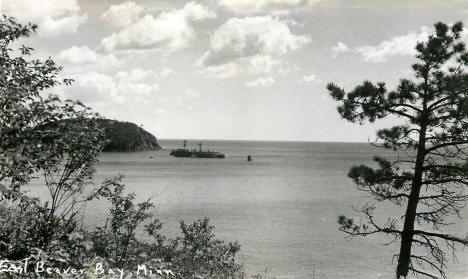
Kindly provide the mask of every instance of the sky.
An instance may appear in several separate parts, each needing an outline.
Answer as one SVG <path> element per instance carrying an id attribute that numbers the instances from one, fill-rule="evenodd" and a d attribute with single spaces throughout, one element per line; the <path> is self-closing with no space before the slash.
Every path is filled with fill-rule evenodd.
<path id="1" fill-rule="evenodd" d="M 332 81 L 350 90 L 364 80 L 385 81 L 391 90 L 401 77 L 410 77 L 416 42 L 425 40 L 432 31 L 434 23 L 441 21 L 449 24 L 459 20 L 468 23 L 468 0 L 410 0 L 404 1 L 372 0 L 197 0 L 193 1 L 171 0 L 0 0 L 2 13 L 15 17 L 22 22 L 32 22 L 39 25 L 39 31 L 22 43 L 35 48 L 35 56 L 44 58 L 51 57 L 64 68 L 61 77 L 75 79 L 73 86 L 56 88 L 51 91 L 64 99 L 78 99 L 106 118 L 134 122 L 160 138 L 298 141 L 327 141 L 358 142 L 372 139 L 377 129 L 397 123 L 397 119 L 388 119 L 372 124 L 361 125 L 345 122 L 336 111 L 337 103 L 330 98 L 325 86 Z"/>

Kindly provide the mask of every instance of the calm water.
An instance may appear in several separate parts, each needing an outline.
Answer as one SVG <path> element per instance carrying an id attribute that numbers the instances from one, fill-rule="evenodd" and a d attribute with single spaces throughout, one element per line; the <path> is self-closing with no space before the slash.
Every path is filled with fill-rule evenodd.
<path id="1" fill-rule="evenodd" d="M 170 149 L 180 147 L 180 141 L 160 140 L 164 149 L 160 151 L 133 153 L 105 153 L 97 166 L 96 182 L 120 173 L 125 175 L 124 181 L 130 191 L 136 192 L 138 199 L 153 197 L 157 205 L 155 213 L 165 225 L 167 234 L 177 234 L 179 220 L 190 222 L 208 215 L 215 227 L 216 236 L 227 241 L 237 240 L 241 245 L 241 251 L 238 258 L 249 274 L 266 273 L 269 278 L 312 278 L 315 270 L 315 278 L 339 279 L 348 278 L 370 279 L 379 278 L 394 278 L 394 266 L 391 261 L 398 247 L 380 245 L 388 239 L 378 237 L 348 240 L 338 229 L 337 216 L 343 214 L 353 217 L 352 206 L 360 206 L 367 198 L 356 190 L 345 174 L 352 165 L 371 162 L 376 153 L 391 158 L 394 154 L 373 148 L 366 144 L 336 143 L 239 142 L 235 141 L 204 141 L 204 148 L 220 151 L 228 155 L 226 159 L 204 159 L 174 158 L 168 155 Z M 468 250 L 459 252 L 459 264 L 451 264 L 448 279 L 468 279 Z M 106 219 L 105 204 L 94 203 L 86 209 L 86 221 L 90 227 Z M 468 222 L 462 220 L 452 230 L 459 231 L 461 235 L 468 232 Z M 31 188 L 33 194 L 45 197 L 45 188 L 37 185 Z M 245 157 L 250 154 L 255 161 L 247 162 Z M 384 211 L 390 212 L 390 208 L 384 207 Z"/>

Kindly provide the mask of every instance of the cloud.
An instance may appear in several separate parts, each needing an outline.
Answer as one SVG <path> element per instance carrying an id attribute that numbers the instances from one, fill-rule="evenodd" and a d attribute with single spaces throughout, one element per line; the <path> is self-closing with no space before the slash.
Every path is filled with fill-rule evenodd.
<path id="1" fill-rule="evenodd" d="M 431 33 L 433 32 L 433 29 L 423 26 L 420 32 L 416 32 L 412 31 L 405 35 L 398 36 L 394 36 L 387 40 L 381 42 L 376 45 L 369 45 L 352 48 L 348 47 L 344 42 L 338 42 L 336 46 L 332 47 L 332 57 L 336 57 L 339 53 L 352 53 L 359 54 L 363 58 L 365 62 L 378 63 L 386 62 L 389 57 L 400 56 L 413 56 L 417 53 L 415 47 L 417 42 L 426 41 Z"/>
<path id="2" fill-rule="evenodd" d="M 395 36 L 374 46 L 366 46 L 358 47 L 355 51 L 361 55 L 364 59 L 364 61 L 368 62 L 379 63 L 387 61 L 388 58 L 394 56 L 414 56 L 416 53 L 415 47 L 417 42 L 426 40 L 431 32 L 431 29 L 426 27 L 422 27 L 420 33 L 412 32 L 405 35 L 399 36 Z"/>
<path id="3" fill-rule="evenodd" d="M 75 46 L 72 47 L 68 49 L 64 50 L 63 50 L 58 54 L 57 58 L 64 61 L 76 64 L 92 63 L 97 61 L 98 57 L 98 54 L 86 46 L 79 47 Z"/>
<path id="4" fill-rule="evenodd" d="M 160 72 L 160 76 L 163 77 L 169 76 L 170 75 L 176 72 L 175 71 L 175 70 L 171 68 L 163 68 Z"/>
<path id="5" fill-rule="evenodd" d="M 107 101 L 122 104 L 125 102 L 125 98 L 119 95 L 117 89 L 116 84 L 112 77 L 95 72 L 87 72 L 87 73 L 75 75 L 72 78 L 76 81 L 71 87 L 64 89 L 66 97 L 80 100 L 88 105 Z"/>
<path id="6" fill-rule="evenodd" d="M 338 42 L 336 46 L 332 47 L 332 53 L 333 51 L 332 57 L 336 57 L 338 54 L 343 53 L 352 52 L 352 49 L 350 48 L 344 43 L 340 41 L 341 42 Z"/>
<path id="7" fill-rule="evenodd" d="M 140 104 L 144 104 L 148 102 L 159 90 L 159 85 L 153 82 L 155 75 L 154 71 L 150 70 L 135 69 L 130 72 L 120 72 L 115 76 L 117 92 L 120 95 L 125 97 L 128 103 L 129 98 L 130 99 Z"/>
<path id="8" fill-rule="evenodd" d="M 293 10 L 297 10 L 311 7 L 315 3 L 320 0 L 252 0 L 222 0 L 220 4 L 222 8 L 235 14 L 245 15 L 258 14 L 271 14 L 280 15 L 287 14 Z"/>
<path id="9" fill-rule="evenodd" d="M 138 68 L 134 69 L 131 70 L 133 71 L 127 72 L 123 71 L 116 74 L 116 79 L 135 83 L 150 82 L 153 80 L 157 77 L 157 74 L 152 70 L 145 70 Z"/>
<path id="10" fill-rule="evenodd" d="M 183 94 L 178 96 L 176 100 L 176 105 L 180 105 L 182 100 L 186 100 L 190 101 L 193 100 L 198 99 L 199 95 L 199 92 L 191 88 L 189 88 L 185 90 Z"/>
<path id="11" fill-rule="evenodd" d="M 316 81 L 316 75 L 312 74 L 310 75 L 302 76 L 304 77 L 300 80 L 303 82 L 308 83 L 315 81 Z"/>
<path id="12" fill-rule="evenodd" d="M 106 104 L 115 105 L 122 105 L 134 102 L 138 104 L 147 104 L 150 99 L 158 92 L 159 88 L 158 84 L 154 83 L 155 72 L 152 70 L 145 70 L 137 68 L 128 72 L 122 71 L 113 76 L 103 74 L 93 71 L 82 74 L 76 74 L 71 77 L 76 81 L 72 86 L 63 90 L 67 98 L 77 99 L 89 105 L 102 106 Z"/>
<path id="13" fill-rule="evenodd" d="M 194 2 L 190 2 L 181 9 L 177 10 L 173 10 L 161 13 L 156 18 L 151 15 L 147 15 L 119 31 L 112 34 L 101 41 L 101 48 L 106 51 L 133 49 L 142 49 L 155 48 L 168 51 L 173 51 L 187 46 L 190 41 L 194 36 L 194 31 L 192 26 L 192 22 L 215 18 L 216 14 L 205 7 Z"/>
<path id="14" fill-rule="evenodd" d="M 271 87 L 275 82 L 276 81 L 272 78 L 274 77 L 269 77 L 265 78 L 260 78 L 256 80 L 249 82 L 248 81 L 245 85 L 248 87 Z"/>
<path id="15" fill-rule="evenodd" d="M 187 89 L 184 93 L 184 97 L 191 100 L 196 99 L 199 97 L 199 92 L 194 90 L 195 89 L 188 88 L 190 89 Z"/>
<path id="16" fill-rule="evenodd" d="M 215 65 L 224 64 L 225 62 L 244 57 L 252 57 L 257 55 L 276 56 L 280 56 L 285 55 L 288 51 L 300 48 L 311 41 L 307 36 L 299 36 L 292 34 L 287 24 L 280 20 L 269 16 L 259 16 L 257 17 L 233 18 L 230 19 L 212 34 L 210 42 L 210 50 L 206 52 L 202 60 L 203 64 L 208 65 Z"/>
<path id="17" fill-rule="evenodd" d="M 301 48 L 312 41 L 308 36 L 293 34 L 286 23 L 277 18 L 269 16 L 257 16 L 255 17 L 232 18 L 215 30 L 211 36 L 210 41 L 210 48 L 196 63 L 197 66 L 205 68 L 201 72 L 214 76 L 227 77 L 233 76 L 240 72 L 257 73 L 267 73 L 282 63 L 281 58 L 291 51 Z"/>
<path id="18" fill-rule="evenodd" d="M 59 36 L 65 34 L 76 33 L 80 25 L 81 25 L 87 21 L 87 14 L 83 15 L 79 14 L 80 8 L 76 0 L 49 0 L 45 1 L 41 0 L 24 0 L 20 1 L 14 0 L 5 0 L 3 4 L 4 13 L 17 18 L 23 22 L 32 22 L 39 25 L 39 35 L 45 37 Z"/>
<path id="19" fill-rule="evenodd" d="M 134 2 L 126 2 L 119 5 L 112 5 L 101 17 L 108 22 L 116 27 L 122 28 L 127 26 L 135 22 L 143 11 L 143 7 L 139 6 Z"/>
<path id="20" fill-rule="evenodd" d="M 233 77 L 239 74 L 240 70 L 237 64 L 235 63 L 228 63 L 220 65 L 210 66 L 200 69 L 197 73 L 210 77 L 220 79 L 225 79 Z"/>
<path id="21" fill-rule="evenodd" d="M 74 46 L 70 48 L 60 51 L 57 55 L 57 60 L 61 63 L 65 63 L 65 69 L 68 73 L 97 72 L 114 72 L 123 66 L 124 62 L 123 60 L 118 58 L 113 54 L 104 54 L 98 53 L 91 49 L 87 46 Z"/>
<path id="22" fill-rule="evenodd" d="M 38 34 L 44 37 L 54 37 L 60 35 L 58 34 L 63 34 L 76 33 L 80 25 L 86 22 L 88 16 L 72 15 L 72 16 L 56 19 L 50 18 L 52 17 L 47 17 L 43 20 L 41 24 L 42 28 L 40 28 Z"/>

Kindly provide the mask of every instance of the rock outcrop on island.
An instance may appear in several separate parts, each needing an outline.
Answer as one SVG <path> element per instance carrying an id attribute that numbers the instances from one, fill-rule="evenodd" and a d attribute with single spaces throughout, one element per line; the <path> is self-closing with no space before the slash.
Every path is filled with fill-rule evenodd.
<path id="1" fill-rule="evenodd" d="M 97 119 L 98 123 L 103 127 L 106 136 L 110 141 L 103 149 L 104 152 L 130 152 L 161 149 L 156 137 L 142 128 L 133 123 L 106 119 Z"/>

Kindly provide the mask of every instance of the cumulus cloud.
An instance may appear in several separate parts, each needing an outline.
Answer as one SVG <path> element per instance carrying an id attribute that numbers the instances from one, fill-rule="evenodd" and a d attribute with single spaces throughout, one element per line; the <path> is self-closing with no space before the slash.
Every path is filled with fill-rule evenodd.
<path id="1" fill-rule="evenodd" d="M 343 53 L 352 52 L 352 49 L 350 48 L 344 43 L 340 41 L 341 42 L 338 42 L 336 46 L 332 47 L 332 53 L 333 51 L 332 57 L 336 57 L 338 54 Z"/>
<path id="2" fill-rule="evenodd" d="M 150 99 L 157 93 L 159 89 L 159 85 L 153 82 L 152 83 L 155 73 L 151 70 L 147 71 L 139 69 L 135 69 L 130 72 L 119 72 L 116 76 L 116 86 L 118 94 L 128 99 L 130 98 L 134 101 L 141 104 L 146 103 Z"/>
<path id="3" fill-rule="evenodd" d="M 171 68 L 163 68 L 160 72 L 160 76 L 163 77 L 169 76 L 170 75 L 176 72 L 175 71 L 175 70 Z"/>
<path id="4" fill-rule="evenodd" d="M 48 17 L 45 18 L 40 25 L 42 26 L 38 33 L 40 36 L 47 37 L 52 37 L 62 35 L 60 34 L 76 33 L 80 25 L 86 22 L 87 18 L 85 14 L 85 16 L 76 15 L 72 15 L 72 16 L 55 19 Z"/>
<path id="5" fill-rule="evenodd" d="M 159 85 L 153 82 L 155 74 L 154 70 L 145 70 L 137 68 L 128 72 L 122 71 L 113 76 L 107 75 L 92 71 L 81 74 L 77 74 L 71 77 L 75 80 L 74 85 L 64 90 L 67 97 L 80 100 L 89 105 L 115 104 L 121 105 L 133 102 L 141 104 L 147 103 L 149 99 L 159 91 Z"/>
<path id="6" fill-rule="evenodd" d="M 98 53 L 91 49 L 87 46 L 74 46 L 70 48 L 60 51 L 57 55 L 57 60 L 61 63 L 65 63 L 65 71 L 75 73 L 86 72 L 114 72 L 123 66 L 124 62 L 123 60 L 118 58 L 113 54 L 104 54 Z"/>
<path id="7" fill-rule="evenodd" d="M 301 48 L 307 44 L 312 40 L 307 36 L 293 34 L 287 24 L 279 19 L 268 16 L 258 16 L 254 17 L 232 18 L 215 30 L 210 39 L 210 49 L 197 61 L 197 65 L 204 68 L 202 72 L 214 75 L 218 72 L 220 77 L 232 76 L 239 72 L 247 71 L 251 73 L 263 73 L 270 72 L 273 68 L 281 63 L 281 58 L 289 52 Z"/>
<path id="8" fill-rule="evenodd" d="M 116 78 L 119 80 L 126 81 L 134 83 L 137 83 L 150 82 L 156 78 L 157 76 L 156 72 L 152 70 L 145 70 L 138 68 L 136 68 L 129 72 L 122 71 L 116 74 Z"/>
<path id="9" fill-rule="evenodd" d="M 77 99 L 87 104 L 93 104 L 107 101 L 111 102 L 115 102 L 122 105 L 125 101 L 125 97 L 119 95 L 117 89 L 116 84 L 112 77 L 95 72 L 87 72 L 87 73 L 75 75 L 72 78 L 76 81 L 71 87 L 64 89 L 65 95 L 69 98 Z"/>
<path id="10" fill-rule="evenodd" d="M 156 17 L 151 15 L 147 15 L 119 31 L 112 34 L 101 41 L 101 48 L 106 51 L 122 50 L 129 49 L 139 49 L 156 48 L 168 51 L 173 51 L 187 46 L 190 41 L 194 36 L 194 31 L 191 22 L 198 21 L 217 17 L 214 12 L 199 4 L 194 2 L 190 2 L 181 9 L 163 12 Z"/>
<path id="11" fill-rule="evenodd" d="M 272 13 L 277 15 L 286 14 L 293 10 L 303 9 L 310 7 L 320 0 L 254 0 L 223 0 L 219 3 L 221 7 L 226 10 L 236 14 L 246 15 L 251 14 L 261 14 Z"/>
<path id="12" fill-rule="evenodd" d="M 39 25 L 39 35 L 46 37 L 57 36 L 70 33 L 76 33 L 78 27 L 87 21 L 87 14 L 80 14 L 80 8 L 76 0 L 50 0 L 46 1 L 40 0 L 24 0 L 20 1 L 14 0 L 4 0 L 2 9 L 4 13 L 17 18 L 23 22 L 32 22 Z"/>
<path id="13" fill-rule="evenodd" d="M 117 5 L 112 5 L 104 14 L 103 12 L 102 18 L 114 26 L 119 28 L 127 26 L 135 22 L 143 11 L 143 7 L 139 6 L 134 2 L 127 2 Z"/>
<path id="14" fill-rule="evenodd" d="M 185 90 L 183 94 L 178 96 L 175 103 L 176 105 L 180 105 L 182 100 L 187 100 L 189 101 L 197 99 L 199 96 L 199 92 L 191 88 L 189 88 Z"/>
<path id="15" fill-rule="evenodd" d="M 58 54 L 57 58 L 63 61 L 64 61 L 76 64 L 92 63 L 97 61 L 98 57 L 98 54 L 92 50 L 87 46 L 77 47 L 78 46 L 74 46 L 68 49 L 64 50 L 63 50 Z"/>
<path id="16" fill-rule="evenodd" d="M 405 35 L 399 36 L 395 36 L 374 46 L 363 46 L 356 49 L 357 53 L 359 53 L 364 59 L 364 61 L 369 62 L 378 63 L 387 61 L 388 58 L 394 56 L 414 56 L 416 53 L 415 47 L 417 42 L 426 40 L 431 32 L 431 29 L 426 27 L 422 27 L 419 33 L 415 32 L 411 32 Z"/>
<path id="17" fill-rule="evenodd" d="M 302 77 L 301 81 L 306 83 L 310 83 L 311 82 L 316 81 L 316 75 L 312 74 L 311 75 L 307 75 Z"/>
<path id="18" fill-rule="evenodd" d="M 268 77 L 264 78 L 262 77 L 260 78 L 246 83 L 246 86 L 249 87 L 271 87 L 275 82 L 276 81 L 272 78 L 274 77 Z"/>
<path id="19" fill-rule="evenodd" d="M 260 16 L 256 17 L 234 18 L 230 19 L 212 34 L 210 42 L 210 50 L 204 56 L 201 61 L 206 65 L 213 65 L 222 64 L 233 59 L 248 57 L 259 55 L 274 56 L 280 56 L 285 55 L 288 51 L 298 49 L 311 41 L 307 36 L 300 36 L 292 34 L 287 24 L 280 20 L 269 16 Z"/>
<path id="20" fill-rule="evenodd" d="M 396 56 L 413 56 L 417 53 L 415 47 L 417 42 L 426 41 L 433 30 L 430 28 L 423 26 L 420 32 L 416 32 L 412 31 L 405 35 L 398 36 L 394 36 L 387 40 L 383 41 L 376 45 L 369 45 L 352 48 L 348 47 L 344 42 L 340 42 L 335 46 L 331 48 L 333 52 L 332 57 L 336 57 L 339 53 L 356 53 L 362 56 L 365 62 L 379 63 L 386 62 L 388 58 Z"/>
<path id="21" fill-rule="evenodd" d="M 220 79 L 227 79 L 235 76 L 239 74 L 240 70 L 238 65 L 235 63 L 230 62 L 232 63 L 226 63 L 226 64 L 210 66 L 203 68 L 198 71 L 198 73 L 206 76 L 209 77 Z"/>

